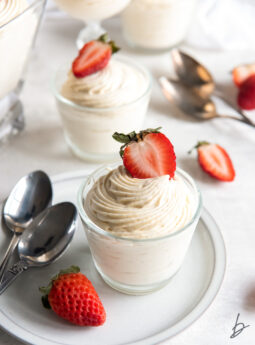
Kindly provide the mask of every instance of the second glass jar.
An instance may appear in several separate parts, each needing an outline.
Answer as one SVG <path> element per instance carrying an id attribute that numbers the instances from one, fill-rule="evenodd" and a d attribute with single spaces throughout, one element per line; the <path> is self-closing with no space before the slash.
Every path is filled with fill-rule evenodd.
<path id="1" fill-rule="evenodd" d="M 123 33 L 129 45 L 149 50 L 167 50 L 183 41 L 187 33 L 189 26 L 194 15 L 197 2 L 197 0 L 133 0 L 124 11 L 122 17 Z"/>

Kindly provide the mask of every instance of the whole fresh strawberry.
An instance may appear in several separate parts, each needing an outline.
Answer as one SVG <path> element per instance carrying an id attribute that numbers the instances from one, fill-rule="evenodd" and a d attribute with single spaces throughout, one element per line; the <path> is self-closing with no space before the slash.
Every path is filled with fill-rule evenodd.
<path id="1" fill-rule="evenodd" d="M 241 84 L 238 95 L 238 104 L 241 109 L 247 110 L 251 110 L 255 109 L 255 74 L 253 75 L 252 75 Z"/>
<path id="2" fill-rule="evenodd" d="M 198 153 L 198 161 L 203 170 L 211 176 L 219 180 L 229 182 L 234 180 L 235 176 L 235 171 L 231 160 L 225 149 L 220 146 L 216 144 L 212 144 L 205 141 L 198 143 L 195 147 Z"/>
<path id="3" fill-rule="evenodd" d="M 168 175 L 173 179 L 176 168 L 176 158 L 173 146 L 167 137 L 159 131 L 162 128 L 157 128 L 155 129 L 147 129 L 137 133 L 134 131 L 128 134 L 124 134 L 115 132 L 113 135 L 114 139 L 123 144 L 120 149 L 120 154 L 123 160 L 123 163 L 125 167 L 133 177 L 142 179 L 155 177 L 164 175 Z"/>
<path id="4" fill-rule="evenodd" d="M 108 41 L 108 34 L 104 34 L 96 40 L 91 41 L 85 44 L 81 50 L 80 50 L 78 55 L 73 62 L 72 67 L 73 74 L 78 78 L 82 78 L 97 72 L 102 69 L 106 67 L 112 55 L 121 49 L 117 47 L 113 41 Z"/>
<path id="5" fill-rule="evenodd" d="M 233 69 L 232 74 L 233 80 L 237 87 L 240 87 L 244 81 L 248 79 L 250 76 L 255 74 L 255 64 L 242 64 L 244 65 L 240 65 Z"/>
<path id="6" fill-rule="evenodd" d="M 40 291 L 45 294 L 42 298 L 42 302 L 45 307 L 53 310 L 59 316 L 74 324 L 81 326 L 100 326 L 106 321 L 106 314 L 103 306 L 92 284 L 80 271 L 79 267 L 75 266 L 72 266 L 65 270 L 61 270 L 59 274 L 52 278 L 50 284 L 46 287 L 40 287 Z"/>

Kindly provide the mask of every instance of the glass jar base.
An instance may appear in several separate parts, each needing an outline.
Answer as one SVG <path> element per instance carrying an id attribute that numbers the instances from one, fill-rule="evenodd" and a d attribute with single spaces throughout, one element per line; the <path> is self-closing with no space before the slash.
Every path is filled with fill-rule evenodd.
<path id="1" fill-rule="evenodd" d="M 22 104 L 15 92 L 12 92 L 0 100 L 0 144 L 3 144 L 23 130 L 25 126 L 25 121 L 23 112 L 23 108 Z"/>
<path id="2" fill-rule="evenodd" d="M 108 153 L 91 153 L 80 150 L 70 139 L 68 135 L 64 132 L 65 139 L 69 147 L 74 155 L 80 159 L 83 160 L 90 162 L 102 163 L 105 162 L 115 162 L 115 161 L 120 159 L 119 154 L 118 152 Z"/>
<path id="3" fill-rule="evenodd" d="M 179 46 L 182 44 L 183 40 L 181 40 L 173 44 L 162 48 L 156 47 L 155 48 L 142 46 L 136 43 L 129 39 L 125 33 L 123 33 L 124 38 L 128 46 L 134 50 L 138 51 L 137 52 L 149 54 L 158 54 L 170 51 L 170 50 Z"/>
<path id="4" fill-rule="evenodd" d="M 168 284 L 178 271 L 178 270 L 168 279 L 162 281 L 158 283 L 145 285 L 129 285 L 114 281 L 110 278 L 104 274 L 102 272 L 97 265 L 93 259 L 96 268 L 98 272 L 102 278 L 105 282 L 107 284 L 114 289 L 122 293 L 130 295 L 138 295 L 136 296 L 142 295 L 146 295 L 154 292 L 161 289 L 162 288 Z"/>

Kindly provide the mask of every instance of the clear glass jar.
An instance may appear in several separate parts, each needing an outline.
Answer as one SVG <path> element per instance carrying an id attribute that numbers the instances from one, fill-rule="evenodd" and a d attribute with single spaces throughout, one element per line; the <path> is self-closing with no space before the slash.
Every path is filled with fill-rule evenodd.
<path id="1" fill-rule="evenodd" d="M 115 289 L 124 293 L 138 295 L 152 292 L 166 285 L 177 272 L 181 266 L 189 246 L 200 216 L 202 204 L 200 193 L 192 178 L 185 172 L 178 168 L 176 172 L 195 196 L 196 204 L 196 210 L 190 222 L 181 229 L 162 237 L 147 239 L 141 239 L 123 238 L 112 234 L 104 230 L 98 226 L 89 218 L 84 207 L 84 202 L 88 193 L 94 184 L 100 177 L 109 173 L 109 170 L 117 167 L 121 163 L 116 163 L 101 168 L 92 173 L 79 189 L 78 196 L 78 210 L 84 227 L 95 266 L 105 282 Z"/>
<path id="2" fill-rule="evenodd" d="M 152 83 L 150 73 L 143 67 L 126 58 L 118 57 L 116 59 L 137 69 L 143 74 L 147 84 L 146 90 L 142 94 L 138 95 L 137 99 L 129 103 L 119 106 L 108 108 L 94 108 L 79 105 L 67 99 L 61 95 L 61 88 L 67 77 L 69 66 L 58 71 L 55 78 L 53 89 L 57 104 L 58 109 L 62 119 L 64 134 L 67 143 L 75 155 L 82 159 L 98 162 L 111 161 L 118 159 L 119 155 L 119 143 L 112 138 L 114 131 L 127 133 L 133 130 L 142 130 L 150 98 Z"/>
<path id="3" fill-rule="evenodd" d="M 142 48 L 148 50 L 167 50 L 175 46 L 183 41 L 186 35 L 196 8 L 197 0 L 133 0 L 123 12 L 122 16 L 123 34 L 130 46 Z"/>
<path id="4" fill-rule="evenodd" d="M 82 20 L 86 25 L 80 32 L 76 41 L 78 49 L 81 49 L 84 44 L 85 43 L 93 39 L 96 39 L 106 31 L 101 27 L 100 22 L 102 20 L 111 17 L 116 14 L 122 11 L 128 4 L 131 0 L 95 0 L 91 1 L 85 0 L 54 0 L 59 7 L 73 17 Z"/>
<path id="5" fill-rule="evenodd" d="M 4 16 L 4 22 L 7 18 L 7 23 L 0 25 L 0 114 L 0 143 L 5 141 L 13 135 L 24 129 L 24 117 L 22 104 L 19 97 L 25 78 L 25 69 L 28 59 L 30 50 L 35 38 L 40 20 L 42 15 L 46 0 L 42 0 L 24 1 L 24 10 L 12 19 L 18 5 L 14 1 L 10 0 L 6 5 L 2 5 L 0 16 L 0 24 L 1 22 L 1 16 Z"/>

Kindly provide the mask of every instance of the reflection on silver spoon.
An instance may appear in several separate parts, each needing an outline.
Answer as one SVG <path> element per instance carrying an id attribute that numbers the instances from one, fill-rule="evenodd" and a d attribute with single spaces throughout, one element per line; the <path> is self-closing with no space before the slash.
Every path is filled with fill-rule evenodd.
<path id="1" fill-rule="evenodd" d="M 207 120 L 215 118 L 226 118 L 239 121 L 250 125 L 255 127 L 255 124 L 253 124 L 244 118 L 239 118 L 234 116 L 228 115 L 221 115 L 217 113 L 215 105 L 211 99 L 206 99 L 202 98 L 193 90 L 179 82 L 178 81 L 170 80 L 162 76 L 159 80 L 160 85 L 165 96 L 170 102 L 181 109 L 185 113 L 190 116 L 194 117 L 201 120 Z"/>
<path id="2" fill-rule="evenodd" d="M 178 49 L 174 49 L 171 51 L 171 55 L 175 72 L 182 83 L 189 87 L 202 98 L 207 99 L 213 94 L 218 97 L 240 114 L 244 118 L 246 123 L 254 124 L 245 114 L 240 108 L 230 102 L 216 87 L 215 82 L 211 74 L 205 66 L 189 55 L 185 53 Z"/>
<path id="3" fill-rule="evenodd" d="M 13 236 L 2 261 L 0 265 L 0 282 L 1 282 L 5 269 L 10 257 L 15 249 L 20 238 L 20 234 L 28 227 L 36 216 L 46 208 L 51 205 L 52 197 L 52 188 L 50 180 L 47 174 L 42 171 L 35 171 L 20 179 L 11 192 L 3 207 L 2 214 L 3 219 L 8 228 L 13 232 Z"/>
<path id="4" fill-rule="evenodd" d="M 47 209 L 36 217 L 34 221 L 30 225 L 23 233 L 18 244 L 18 252 L 20 260 L 15 264 L 6 272 L 0 285 L 0 294 L 2 294 L 9 285 L 24 271 L 31 267 L 42 267 L 56 260 L 64 251 L 72 240 L 75 231 L 77 214 L 75 206 L 69 202 L 64 202 L 55 205 Z"/>

